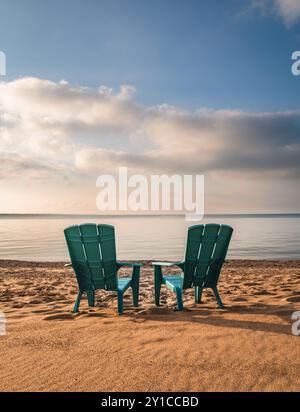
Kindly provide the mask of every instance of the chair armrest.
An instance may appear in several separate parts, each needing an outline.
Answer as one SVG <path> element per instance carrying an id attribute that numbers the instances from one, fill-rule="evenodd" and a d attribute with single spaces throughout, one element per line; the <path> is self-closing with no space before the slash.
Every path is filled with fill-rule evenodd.
<path id="1" fill-rule="evenodd" d="M 152 262 L 152 265 L 155 266 L 179 266 L 179 267 L 183 266 L 185 262 L 183 261 L 177 261 L 175 262 Z"/>
<path id="2" fill-rule="evenodd" d="M 132 262 L 117 261 L 117 264 L 118 268 L 125 267 L 142 267 L 143 265 L 142 263 Z"/>
<path id="3" fill-rule="evenodd" d="M 68 263 L 63 266 L 67 268 L 68 267 L 72 267 L 72 263 Z"/>

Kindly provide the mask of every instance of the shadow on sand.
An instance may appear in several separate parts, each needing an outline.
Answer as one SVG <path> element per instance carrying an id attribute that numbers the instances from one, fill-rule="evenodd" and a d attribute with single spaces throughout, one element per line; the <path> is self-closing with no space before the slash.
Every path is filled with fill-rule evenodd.
<path id="1" fill-rule="evenodd" d="M 191 322 L 206 325 L 228 328 L 243 329 L 260 332 L 266 332 L 285 335 L 292 336 L 291 329 L 291 316 L 293 312 L 293 308 L 288 306 L 268 305 L 259 305 L 255 304 L 247 307 L 229 306 L 224 310 L 201 308 L 201 305 L 186 309 L 182 312 L 175 311 L 169 308 L 155 307 L 144 310 L 132 317 L 132 321 L 137 322 L 145 321 L 149 320 L 153 321 L 174 322 Z M 249 320 L 249 315 L 278 317 L 282 320 L 278 323 L 270 322 L 265 322 L 257 320 Z M 233 314 L 240 315 L 240 317 L 247 316 L 248 319 L 230 319 L 225 316 Z"/>

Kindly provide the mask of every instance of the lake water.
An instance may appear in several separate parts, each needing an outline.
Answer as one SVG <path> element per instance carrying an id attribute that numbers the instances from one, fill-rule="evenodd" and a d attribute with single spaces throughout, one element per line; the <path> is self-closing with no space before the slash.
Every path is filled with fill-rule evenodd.
<path id="1" fill-rule="evenodd" d="M 111 224 L 116 227 L 117 250 L 119 259 L 182 259 L 184 252 L 187 228 L 192 222 L 186 222 L 182 216 L 136 216 L 102 217 L 66 216 L 54 217 L 22 216 L 0 216 L 0 259 L 10 259 L 44 261 L 64 261 L 69 260 L 63 232 L 64 228 L 73 224 L 88 222 Z M 230 225 L 235 229 L 228 254 L 228 258 L 251 259 L 300 259 L 300 215 L 275 215 L 230 216 L 208 216 L 200 223 L 221 223 Z"/>

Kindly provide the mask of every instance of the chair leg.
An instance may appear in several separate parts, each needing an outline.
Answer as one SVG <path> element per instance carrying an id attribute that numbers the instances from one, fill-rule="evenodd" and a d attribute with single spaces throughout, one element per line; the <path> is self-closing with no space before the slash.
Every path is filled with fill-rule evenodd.
<path id="1" fill-rule="evenodd" d="M 78 295 L 75 302 L 73 309 L 73 313 L 77 313 L 79 309 L 80 302 L 82 297 L 83 292 L 80 290 L 79 289 Z"/>
<path id="2" fill-rule="evenodd" d="M 123 314 L 123 292 L 119 290 L 118 291 L 118 313 L 119 315 Z"/>
<path id="3" fill-rule="evenodd" d="M 198 286 L 196 286 L 195 289 L 195 302 L 199 304 L 203 303 L 202 302 L 202 294 L 203 288 Z"/>
<path id="4" fill-rule="evenodd" d="M 139 266 L 135 266 L 133 269 L 132 282 L 133 282 L 132 286 L 133 300 L 133 305 L 134 307 L 138 307 L 139 301 L 139 284 L 140 272 L 140 268 Z"/>
<path id="5" fill-rule="evenodd" d="M 154 272 L 155 290 L 155 302 L 156 306 L 159 306 L 160 302 L 160 296 L 162 280 L 162 273 L 161 266 L 156 266 L 155 264 L 154 268 Z"/>
<path id="6" fill-rule="evenodd" d="M 94 290 L 91 289 L 86 291 L 88 302 L 89 307 L 93 307 L 95 306 L 94 303 Z"/>
<path id="7" fill-rule="evenodd" d="M 182 289 L 178 288 L 176 288 L 177 303 L 178 311 L 183 311 L 184 307 L 183 306 L 182 293 Z"/>
<path id="8" fill-rule="evenodd" d="M 213 290 L 214 293 L 218 304 L 218 306 L 220 309 L 224 309 L 225 308 L 222 301 L 218 291 L 217 287 L 214 287 Z"/>

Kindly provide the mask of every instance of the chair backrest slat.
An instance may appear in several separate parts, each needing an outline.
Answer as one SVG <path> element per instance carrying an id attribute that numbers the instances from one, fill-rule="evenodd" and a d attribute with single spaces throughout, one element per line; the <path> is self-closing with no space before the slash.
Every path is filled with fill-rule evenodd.
<path id="1" fill-rule="evenodd" d="M 210 267 L 212 255 L 218 238 L 218 233 L 220 229 L 220 225 L 214 224 L 208 224 L 204 226 L 203 236 L 202 234 L 202 240 L 199 252 L 197 267 L 195 271 L 195 276 L 193 284 L 196 285 L 201 285 L 204 281 L 206 277 L 209 267 Z"/>
<path id="2" fill-rule="evenodd" d="M 183 287 L 186 288 L 191 287 L 192 283 L 193 284 L 199 251 L 202 240 L 204 225 L 198 225 L 188 228 L 188 235 L 186 249 L 185 257 L 184 278 L 184 282 Z"/>
<path id="3" fill-rule="evenodd" d="M 184 279 L 183 286 L 185 289 L 194 286 L 207 286 L 212 287 L 216 286 L 223 263 L 225 259 L 233 229 L 229 226 L 216 224 L 207 224 L 205 225 L 196 225 L 189 228 L 188 234 L 184 270 Z"/>
<path id="4" fill-rule="evenodd" d="M 233 231 L 232 227 L 225 225 L 221 225 L 218 235 L 218 237 L 212 257 L 212 262 L 209 268 L 204 284 L 207 287 L 213 287 L 217 285 L 222 266 L 225 260 L 227 252 Z"/>
<path id="5" fill-rule="evenodd" d="M 78 226 L 81 233 L 81 238 L 86 257 L 86 263 L 89 269 L 92 283 L 95 289 L 105 289 L 105 282 L 102 265 L 102 261 L 100 253 L 99 244 L 99 239 L 97 225 L 93 224 L 86 224 Z M 96 261 L 101 262 L 99 265 L 95 264 Z"/>
<path id="6" fill-rule="evenodd" d="M 104 276 L 106 281 L 106 285 L 108 290 L 115 290 L 117 287 L 117 276 L 116 278 L 117 268 L 116 252 L 115 241 L 115 234 L 114 227 L 109 225 L 98 225 L 98 229 L 100 241 L 100 247 L 102 259 L 103 268 Z"/>
<path id="7" fill-rule="evenodd" d="M 117 290 L 117 267 L 115 247 L 115 242 L 114 227 L 107 225 L 83 224 L 69 227 L 64 232 L 70 256 L 80 289 L 82 290 L 91 289 L 98 289 Z M 111 242 L 107 246 L 103 246 L 107 241 L 108 236 Z"/>

